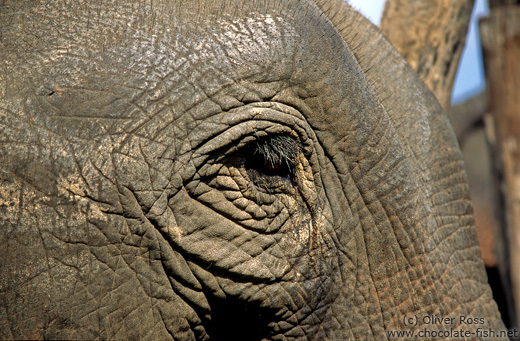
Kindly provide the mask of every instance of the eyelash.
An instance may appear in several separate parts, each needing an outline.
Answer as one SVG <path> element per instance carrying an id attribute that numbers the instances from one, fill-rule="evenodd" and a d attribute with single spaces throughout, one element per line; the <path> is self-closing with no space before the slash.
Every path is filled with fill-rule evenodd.
<path id="1" fill-rule="evenodd" d="M 294 168 L 301 149 L 298 142 L 289 136 L 283 135 L 277 135 L 257 138 L 257 140 L 250 143 L 243 153 L 245 160 L 244 165 L 247 171 L 259 173 L 257 175 L 272 177 L 279 177 L 288 180 L 292 180 L 294 176 Z"/>

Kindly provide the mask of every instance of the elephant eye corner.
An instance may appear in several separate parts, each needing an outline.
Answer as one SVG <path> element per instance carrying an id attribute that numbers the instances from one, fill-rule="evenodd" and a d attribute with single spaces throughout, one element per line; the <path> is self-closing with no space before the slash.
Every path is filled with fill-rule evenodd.
<path id="1" fill-rule="evenodd" d="M 276 135 L 259 138 L 249 144 L 243 154 L 245 159 L 244 166 L 253 179 L 259 177 L 276 177 L 288 180 L 292 180 L 294 175 L 294 171 L 300 149 L 299 143 L 292 137 L 285 135 Z"/>

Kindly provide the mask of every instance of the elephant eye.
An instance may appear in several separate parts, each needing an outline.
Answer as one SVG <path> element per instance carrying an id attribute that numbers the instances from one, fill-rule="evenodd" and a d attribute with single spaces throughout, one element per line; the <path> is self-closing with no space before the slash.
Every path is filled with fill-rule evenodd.
<path id="1" fill-rule="evenodd" d="M 244 154 L 245 160 L 244 165 L 254 180 L 257 176 L 280 177 L 288 180 L 292 179 L 294 169 L 297 157 L 300 151 L 299 143 L 293 138 L 285 135 L 276 135 L 259 138 L 251 143 L 246 149 Z"/>

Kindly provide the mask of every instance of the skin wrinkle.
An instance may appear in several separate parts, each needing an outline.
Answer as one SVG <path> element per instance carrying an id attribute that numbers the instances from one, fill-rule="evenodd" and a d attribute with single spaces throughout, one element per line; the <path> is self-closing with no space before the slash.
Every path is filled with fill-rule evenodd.
<path id="1" fill-rule="evenodd" d="M 371 207 L 376 203 L 380 205 L 383 203 L 381 201 L 385 198 L 384 194 L 383 196 L 380 195 L 378 200 L 372 204 L 367 204 L 366 203 L 367 207 Z M 386 221 L 390 223 L 391 221 L 390 217 L 393 215 L 389 215 L 386 209 L 385 210 L 383 205 L 382 209 L 384 210 L 380 211 L 386 213 Z M 399 249 L 400 253 L 408 264 L 410 264 L 408 260 L 406 259 L 404 254 L 401 249 Z M 395 241 L 398 242 L 399 238 L 395 238 Z M 413 295 L 412 295 L 408 297 L 411 297 L 413 303 Z M 392 231 L 394 235 L 394 237 L 396 237 L 395 232 Z M 410 281 L 410 279 L 408 276 L 408 281 Z M 388 153 L 388 152 L 389 151 L 385 152 Z M 379 212 L 379 210 L 376 211 Z M 392 224 L 392 225 L 396 226 L 393 224 Z"/>
<path id="2" fill-rule="evenodd" d="M 148 261 L 150 265 L 151 263 L 151 257 L 150 259 L 151 254 L 152 253 L 148 252 Z M 148 302 L 149 302 L 151 307 L 153 306 L 152 303 L 151 296 L 149 296 L 149 298 Z M 132 266 L 131 264 L 127 262 L 127 265 L 132 268 Z M 140 281 L 142 280 L 138 277 L 135 277 Z M 143 288 L 145 287 L 141 281 L 141 286 L 142 284 Z M 130 312 L 128 313 L 130 314 L 134 313 L 132 312 L 134 311 Z M 127 261 L 123 258 L 125 261 L 125 262 Z M 154 232 L 157 233 L 157 231 Z M 148 290 L 150 290 L 149 288 Z"/>
<path id="3" fill-rule="evenodd" d="M 272 244 L 271 242 L 271 245 L 275 245 L 277 244 L 273 242 Z"/>

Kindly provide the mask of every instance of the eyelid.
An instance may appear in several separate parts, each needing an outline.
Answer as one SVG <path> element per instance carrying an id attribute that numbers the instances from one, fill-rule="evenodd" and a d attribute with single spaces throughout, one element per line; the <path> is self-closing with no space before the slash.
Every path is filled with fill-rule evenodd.
<path id="1" fill-rule="evenodd" d="M 222 112 L 207 119 L 201 128 L 197 133 L 200 144 L 190 146 L 195 153 L 201 156 L 206 155 L 229 144 L 233 143 L 238 144 L 241 139 L 246 135 L 253 135 L 257 137 L 261 137 L 267 134 L 283 134 L 293 136 L 304 142 L 308 134 L 312 132 L 306 121 L 304 116 L 295 108 L 276 102 L 255 102 L 226 112 Z M 215 131 L 215 127 L 219 128 L 219 131 Z"/>
<path id="2" fill-rule="evenodd" d="M 300 151 L 307 159 L 313 156 L 315 147 L 319 145 L 314 132 L 305 118 L 297 109 L 277 102 L 261 102 L 250 104 L 214 115 L 200 125 L 190 141 L 191 154 L 185 154 L 186 164 L 190 164 L 194 167 L 186 168 L 185 178 L 191 178 L 196 173 L 212 173 L 207 169 L 209 164 L 234 162 L 231 158 L 240 157 L 239 153 L 243 153 L 245 148 L 251 143 L 259 138 L 263 138 L 269 135 L 286 135 L 295 139 L 299 144 Z M 208 162 L 209 158 L 213 161 Z"/>
<path id="3" fill-rule="evenodd" d="M 229 153 L 240 149 L 255 141 L 259 136 L 262 137 L 275 133 L 276 134 L 282 134 L 293 135 L 294 133 L 290 127 L 279 125 L 269 121 L 259 120 L 254 120 L 241 123 L 226 130 L 214 137 L 208 142 L 198 148 L 194 153 L 193 157 L 196 158 L 199 156 L 206 156 L 230 146 Z M 255 135 L 248 134 L 244 136 L 244 132 L 250 132 L 255 131 Z"/>

